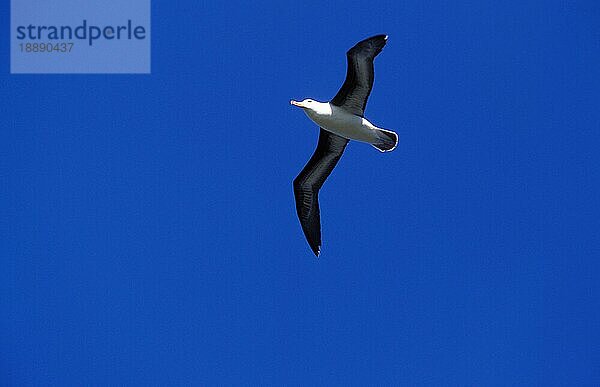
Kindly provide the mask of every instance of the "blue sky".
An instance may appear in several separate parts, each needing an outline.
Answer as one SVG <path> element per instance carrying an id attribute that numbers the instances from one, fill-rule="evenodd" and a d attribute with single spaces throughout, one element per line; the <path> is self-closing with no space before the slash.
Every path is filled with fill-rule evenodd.
<path id="1" fill-rule="evenodd" d="M 600 118 L 600 7 L 594 1 L 456 2 L 391 1 L 372 6 L 365 2 L 229 2 L 218 5 L 193 1 L 155 2 L 152 7 L 152 75 L 9 75 L 8 26 L 0 43 L 1 127 L 0 254 L 4 266 L 0 273 L 0 377 L 6 385 L 135 385 L 263 384 L 344 385 L 389 384 L 414 385 L 596 385 L 600 383 L 598 165 Z M 345 51 L 360 39 L 379 33 L 389 33 L 388 45 L 376 60 L 376 81 L 365 115 L 376 124 L 399 132 L 398 150 L 384 155 L 365 144 L 351 143 L 321 193 L 323 252 L 319 260 L 312 255 L 296 218 L 291 182 L 314 151 L 318 130 L 288 99 L 309 97 L 326 101 L 336 93 L 345 76 Z M 8 25 L 8 4 L 1 5 L 1 20 Z"/>

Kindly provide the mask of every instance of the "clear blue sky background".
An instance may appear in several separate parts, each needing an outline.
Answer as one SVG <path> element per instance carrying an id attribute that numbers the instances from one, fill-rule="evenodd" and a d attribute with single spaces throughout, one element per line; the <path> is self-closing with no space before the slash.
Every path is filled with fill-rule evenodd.
<path id="1" fill-rule="evenodd" d="M 197 1 L 153 2 L 152 74 L 148 76 L 109 75 L 9 76 L 8 1 L 0 7 L 2 30 L 0 193 L 0 376 L 2 385 L 213 384 L 363 385 L 367 384 L 446 385 L 598 385 L 600 381 L 600 290 L 598 181 L 600 113 L 600 6 L 594 1 L 548 1 L 460 2 L 387 1 L 375 6 L 344 1 L 272 3 L 262 1 L 204 5 Z M 389 33 L 388 45 L 376 61 L 376 83 L 365 114 L 374 122 L 400 133 L 399 149 L 385 155 L 364 144 L 352 143 L 321 193 L 324 253 L 316 260 L 305 241 L 295 214 L 291 182 L 314 150 L 318 129 L 288 103 L 290 98 L 330 99 L 346 75 L 345 51 L 358 40 L 377 33 Z"/>

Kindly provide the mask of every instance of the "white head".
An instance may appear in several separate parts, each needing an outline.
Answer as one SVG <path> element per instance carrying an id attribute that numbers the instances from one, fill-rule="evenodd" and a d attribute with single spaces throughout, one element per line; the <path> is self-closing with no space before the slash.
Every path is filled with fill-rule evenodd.
<path id="1" fill-rule="evenodd" d="M 291 99 L 290 104 L 302 108 L 307 114 L 324 115 L 331 114 L 331 108 L 328 102 L 319 102 L 312 99 L 305 99 L 299 102 Z"/>

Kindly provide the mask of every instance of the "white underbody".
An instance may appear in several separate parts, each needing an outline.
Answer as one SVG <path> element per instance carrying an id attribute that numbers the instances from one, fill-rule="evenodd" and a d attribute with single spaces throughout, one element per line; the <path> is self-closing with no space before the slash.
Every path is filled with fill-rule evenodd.
<path id="1" fill-rule="evenodd" d="M 319 103 L 320 107 L 317 111 L 309 109 L 304 109 L 305 113 L 311 120 L 324 129 L 347 139 L 364 142 L 372 144 L 379 140 L 375 130 L 382 130 L 375 126 L 366 119 L 348 112 L 341 108 L 328 103 Z"/>

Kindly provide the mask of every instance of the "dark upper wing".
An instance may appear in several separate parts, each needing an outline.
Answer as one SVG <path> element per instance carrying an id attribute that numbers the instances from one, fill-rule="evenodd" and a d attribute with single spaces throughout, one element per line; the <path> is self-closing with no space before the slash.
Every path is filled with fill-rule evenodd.
<path id="1" fill-rule="evenodd" d="M 336 165 L 342 154 L 348 142 L 348 140 L 321 128 L 317 147 L 314 153 L 304 168 L 294 180 L 293 184 L 297 213 L 304 233 L 308 242 L 316 256 L 320 255 L 321 239 L 320 216 L 318 200 L 318 196 L 319 190 Z"/>
<path id="2" fill-rule="evenodd" d="M 356 115 L 363 116 L 367 101 L 373 85 L 374 77 L 373 59 L 381 52 L 387 41 L 387 35 L 378 35 L 359 42 L 347 52 L 347 57 L 348 65 L 346 78 L 341 88 L 336 95 L 331 101 L 332 104 L 343 108 Z"/>

